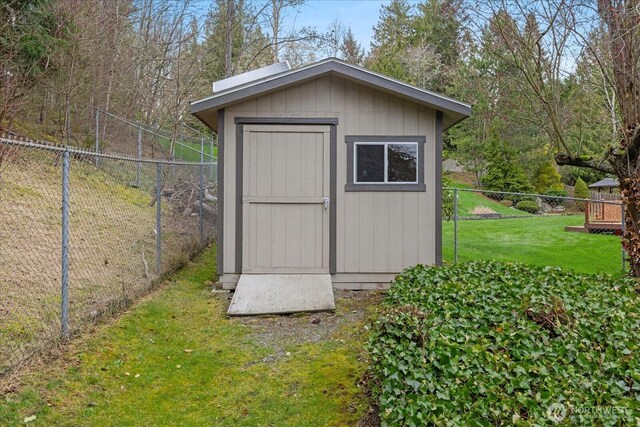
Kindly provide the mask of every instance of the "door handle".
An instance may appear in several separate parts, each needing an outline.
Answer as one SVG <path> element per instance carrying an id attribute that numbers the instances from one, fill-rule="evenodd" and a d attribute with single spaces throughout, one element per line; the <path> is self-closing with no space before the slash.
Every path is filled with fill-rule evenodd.
<path id="1" fill-rule="evenodd" d="M 323 206 L 325 210 L 328 209 L 330 201 L 329 197 L 323 197 Z"/>

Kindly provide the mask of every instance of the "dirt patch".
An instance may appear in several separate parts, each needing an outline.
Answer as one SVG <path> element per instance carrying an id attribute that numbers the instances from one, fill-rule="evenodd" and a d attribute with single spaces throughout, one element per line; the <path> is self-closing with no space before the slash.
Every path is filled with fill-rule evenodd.
<path id="1" fill-rule="evenodd" d="M 261 362 L 275 361 L 287 355 L 287 351 L 291 346 L 328 340 L 339 340 L 344 339 L 344 334 L 361 333 L 361 327 L 378 307 L 384 296 L 384 291 L 357 291 L 335 290 L 336 312 L 299 313 L 287 315 L 276 315 L 241 317 L 232 317 L 230 321 L 249 326 L 252 330 L 250 337 L 257 343 L 274 351 Z M 227 299 L 226 309 L 231 298 L 231 294 L 221 293 L 219 297 Z"/>
<path id="2" fill-rule="evenodd" d="M 474 174 L 470 172 L 446 172 L 446 176 L 457 182 L 467 184 L 474 186 L 476 185 L 476 179 Z"/>
<path id="3" fill-rule="evenodd" d="M 277 315 L 242 317 L 229 318 L 231 322 L 243 324 L 251 328 L 250 338 L 260 345 L 271 350 L 268 355 L 250 364 L 273 363 L 289 356 L 289 351 L 295 346 L 333 340 L 339 341 L 354 340 L 354 335 L 366 333 L 362 327 L 372 319 L 378 310 L 385 295 L 385 291 L 358 291 L 334 290 L 336 305 L 336 312 L 301 313 L 286 315 Z M 370 405 L 363 417 L 357 424 L 360 427 L 377 427 L 381 425 L 378 410 L 369 393 L 366 375 L 358 381 L 358 387 L 362 388 Z M 232 295 L 227 293 L 219 293 L 219 298 L 225 299 L 224 310 L 228 308 Z M 364 347 L 362 347 L 362 357 L 366 357 Z"/>

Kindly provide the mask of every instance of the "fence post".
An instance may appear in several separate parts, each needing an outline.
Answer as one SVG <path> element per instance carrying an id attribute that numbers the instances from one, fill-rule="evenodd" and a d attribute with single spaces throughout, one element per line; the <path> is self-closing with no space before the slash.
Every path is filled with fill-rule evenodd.
<path id="1" fill-rule="evenodd" d="M 63 151 L 62 174 L 62 246 L 61 269 L 61 335 L 63 339 L 67 338 L 69 334 L 68 315 L 68 281 L 69 277 L 68 273 L 69 265 L 69 150 Z"/>
<path id="2" fill-rule="evenodd" d="M 157 168 L 156 172 L 156 271 L 159 276 L 161 272 L 161 210 L 162 188 L 162 163 L 156 163 Z"/>
<path id="3" fill-rule="evenodd" d="M 140 160 L 142 157 L 142 128 L 138 126 L 137 139 L 137 159 Z M 141 163 L 140 161 L 137 162 L 136 171 L 136 188 L 140 188 L 141 167 Z"/>
<path id="4" fill-rule="evenodd" d="M 95 112 L 95 151 L 96 155 L 95 160 L 95 166 L 97 167 L 99 162 L 99 158 L 97 155 L 99 152 L 99 114 L 100 112 L 96 107 Z"/>
<path id="5" fill-rule="evenodd" d="M 458 260 L 458 190 L 456 187 L 454 190 L 454 213 L 453 217 L 454 223 L 454 264 L 457 264 Z"/>
<path id="6" fill-rule="evenodd" d="M 623 236 L 626 228 L 625 214 L 624 203 L 621 203 L 621 228 Z M 626 270 L 626 253 L 623 245 L 622 248 L 622 271 L 625 272 Z"/>
<path id="7" fill-rule="evenodd" d="M 205 172 L 204 165 L 204 139 L 205 138 L 201 137 L 201 142 L 200 161 L 201 165 L 199 167 L 199 214 L 200 242 L 203 247 L 205 243 L 204 228 L 204 203 L 205 191 L 204 187 L 205 183 L 204 176 Z"/>

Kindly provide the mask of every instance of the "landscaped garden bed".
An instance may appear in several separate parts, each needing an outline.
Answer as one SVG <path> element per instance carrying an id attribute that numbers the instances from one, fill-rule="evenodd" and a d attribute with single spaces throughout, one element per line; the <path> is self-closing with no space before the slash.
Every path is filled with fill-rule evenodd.
<path id="1" fill-rule="evenodd" d="M 374 324 L 369 344 L 372 386 L 384 425 L 549 425 L 636 425 L 640 416 L 640 285 L 631 279 L 583 275 L 548 267 L 532 267 L 514 263 L 472 262 L 443 268 L 419 266 L 406 271 L 395 279 L 385 301 L 385 310 Z"/>

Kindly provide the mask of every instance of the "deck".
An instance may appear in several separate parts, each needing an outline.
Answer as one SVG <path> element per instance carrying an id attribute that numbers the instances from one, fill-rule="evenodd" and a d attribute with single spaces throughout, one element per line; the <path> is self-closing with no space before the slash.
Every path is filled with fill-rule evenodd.
<path id="1" fill-rule="evenodd" d="M 623 209 L 621 201 L 610 200 L 606 201 L 601 201 L 589 201 L 585 210 L 585 223 L 584 228 L 586 232 L 593 233 L 617 233 L 622 231 L 622 225 Z"/>

